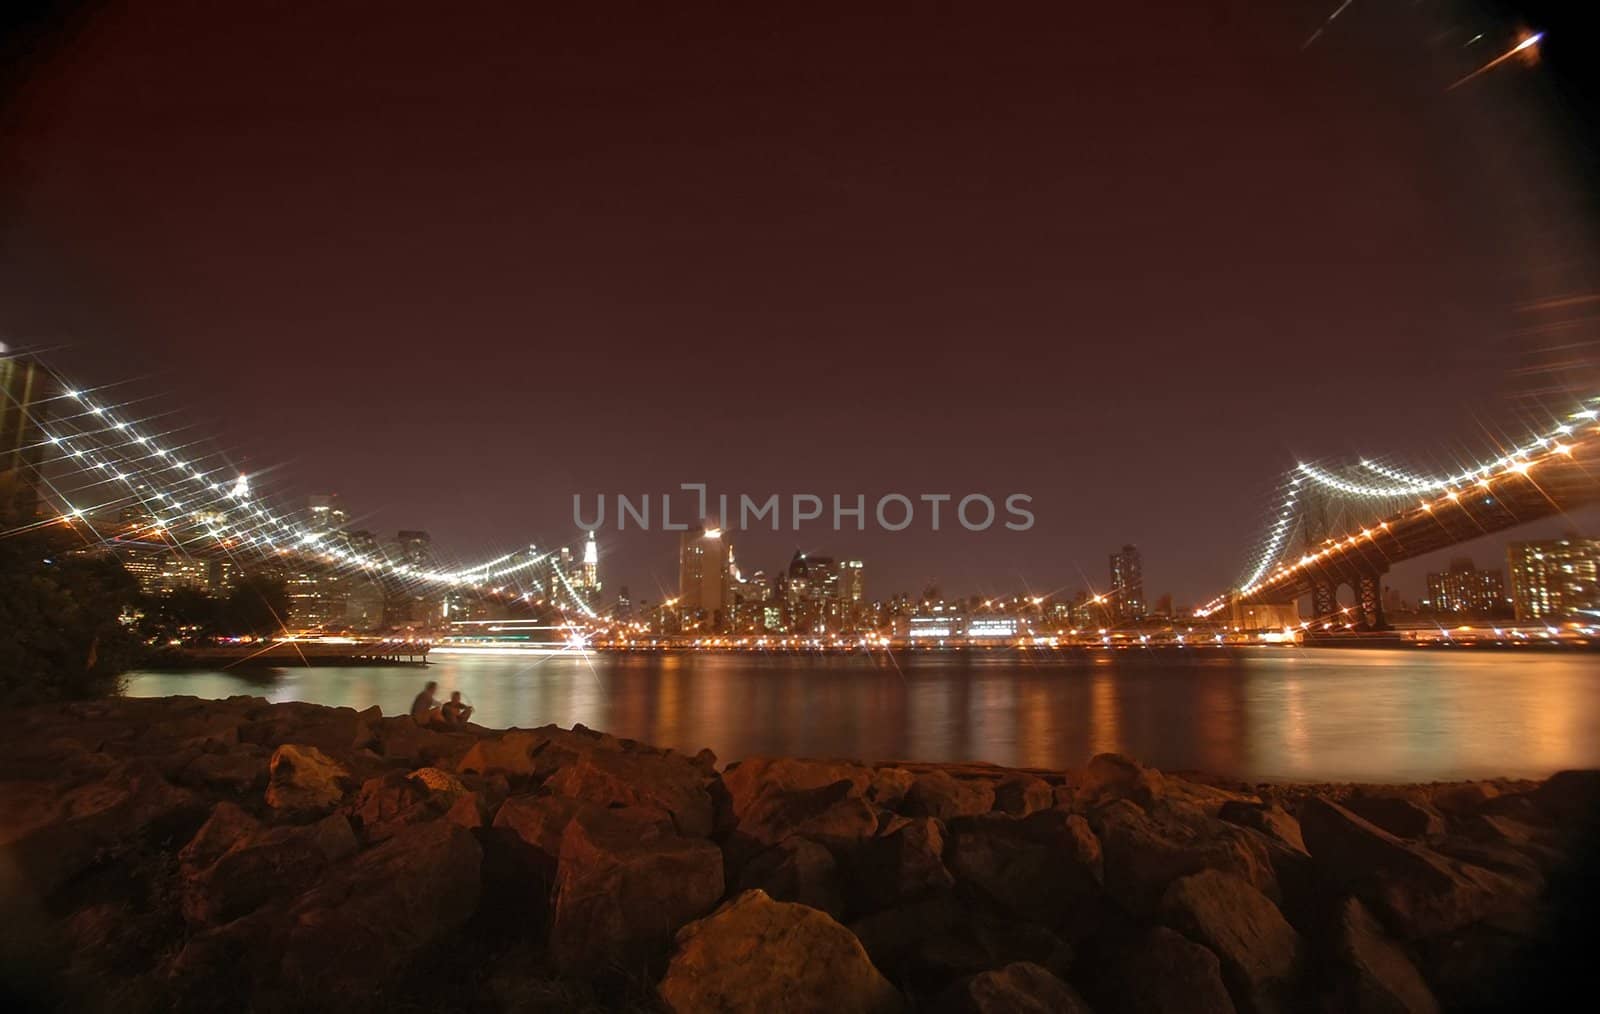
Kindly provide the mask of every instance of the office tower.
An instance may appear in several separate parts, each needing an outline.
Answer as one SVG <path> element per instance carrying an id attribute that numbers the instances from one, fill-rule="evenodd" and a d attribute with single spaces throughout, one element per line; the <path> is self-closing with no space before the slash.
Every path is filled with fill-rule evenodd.
<path id="1" fill-rule="evenodd" d="M 1426 581 L 1429 608 L 1436 612 L 1473 616 L 1488 616 L 1502 609 L 1506 603 L 1503 576 L 1499 569 L 1479 570 L 1470 558 L 1462 557 L 1452 560 L 1447 570 L 1427 574 Z"/>
<path id="2" fill-rule="evenodd" d="M 1600 540 L 1571 536 L 1563 539 L 1512 543 L 1507 550 L 1513 604 L 1517 620 L 1551 620 L 1600 617 Z"/>
<path id="3" fill-rule="evenodd" d="M 330 532 L 342 530 L 348 522 L 348 517 L 341 505 L 337 494 L 318 494 L 308 498 L 309 527 L 316 532 Z"/>
<path id="4" fill-rule="evenodd" d="M 1134 545 L 1128 544 L 1110 557 L 1111 606 L 1115 619 L 1120 623 L 1135 622 L 1143 619 L 1146 615 L 1141 554 Z"/>
<path id="5" fill-rule="evenodd" d="M 685 632 L 695 629 L 714 631 L 721 629 L 731 588 L 731 546 L 719 528 L 702 527 L 684 532 L 680 539 L 679 610 L 682 628 Z"/>

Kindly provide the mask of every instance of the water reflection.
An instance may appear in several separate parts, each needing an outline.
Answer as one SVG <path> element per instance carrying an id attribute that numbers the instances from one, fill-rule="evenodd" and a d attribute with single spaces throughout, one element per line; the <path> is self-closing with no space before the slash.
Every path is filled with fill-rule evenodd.
<path id="1" fill-rule="evenodd" d="M 1593 656 L 1268 649 L 1231 655 L 1132 653 L 1042 663 L 1001 653 L 940 656 L 667 655 L 519 658 L 442 656 L 428 668 L 281 669 L 260 673 L 140 673 L 130 679 L 131 694 L 253 695 L 403 713 L 424 679 L 437 679 L 445 693 L 458 688 L 477 708 L 475 718 L 492 726 L 585 725 L 687 751 L 709 746 L 724 760 L 761 753 L 882 759 L 986 760 L 1009 765 L 1063 768 L 1104 750 L 1126 751 L 1167 769 L 1197 769 L 1246 778 L 1411 780 L 1497 775 L 1541 776 L 1562 767 L 1600 766 L 1600 671 Z"/>

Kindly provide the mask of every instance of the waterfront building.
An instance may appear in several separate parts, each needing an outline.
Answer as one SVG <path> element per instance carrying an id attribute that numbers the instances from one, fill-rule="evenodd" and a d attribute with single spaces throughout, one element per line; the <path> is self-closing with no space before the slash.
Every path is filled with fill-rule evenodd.
<path id="1" fill-rule="evenodd" d="M 39 483 L 47 438 L 45 430 L 49 400 L 59 392 L 54 378 L 40 365 L 28 358 L 4 354 L 4 348 L 0 345 L 0 522 L 19 524 L 31 521 L 40 510 Z"/>
<path id="2" fill-rule="evenodd" d="M 1435 612 L 1466 616 L 1487 617 L 1506 610 L 1506 600 L 1503 575 L 1499 569 L 1478 569 L 1471 558 L 1462 557 L 1452 560 L 1447 570 L 1426 574 L 1427 599 L 1425 606 Z"/>
<path id="3" fill-rule="evenodd" d="M 782 578 L 780 595 L 787 615 L 787 629 L 802 634 L 841 629 L 841 586 L 838 567 L 831 557 L 810 555 L 797 550 Z"/>
<path id="4" fill-rule="evenodd" d="M 676 605 L 677 623 L 682 632 L 697 630 L 709 632 L 721 630 L 731 599 L 732 549 L 721 529 L 703 526 L 683 533 L 680 539 L 679 593 Z"/>
<path id="5" fill-rule="evenodd" d="M 1518 621 L 1600 618 L 1600 539 L 1570 537 L 1552 540 L 1511 543 L 1507 549 L 1513 606 Z"/>
<path id="6" fill-rule="evenodd" d="M 1110 556 L 1111 602 L 1112 614 L 1118 623 L 1138 622 L 1146 616 L 1146 606 L 1142 570 L 1142 557 L 1135 545 L 1128 544 Z"/>
<path id="7" fill-rule="evenodd" d="M 348 517 L 341 505 L 337 494 L 319 494 L 308 497 L 308 512 L 309 528 L 316 532 L 334 532 L 344 529 L 348 521 Z"/>
<path id="8" fill-rule="evenodd" d="M 907 618 L 903 636 L 912 643 L 934 643 L 966 637 L 967 628 L 966 616 L 958 609 L 947 609 L 941 605 L 917 613 Z"/>

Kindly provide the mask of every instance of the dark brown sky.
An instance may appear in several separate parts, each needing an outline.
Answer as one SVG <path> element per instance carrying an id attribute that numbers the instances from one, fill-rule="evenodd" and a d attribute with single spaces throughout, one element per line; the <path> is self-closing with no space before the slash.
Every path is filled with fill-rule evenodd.
<path id="1" fill-rule="evenodd" d="M 1443 461 L 1478 438 L 1527 324 L 1517 305 L 1574 290 L 1590 234 L 1565 202 L 1576 188 L 1528 70 L 1514 67 L 1471 95 L 1442 89 L 1474 60 L 1470 31 L 1508 39 L 1515 26 L 1446 5 L 1353 5 L 1313 47 L 1300 46 L 1333 5 L 1224 3 L 912 7 L 883 13 L 540 5 L 444 18 L 441 6 L 186 4 L 104 6 L 43 53 L 9 106 L 0 290 L 8 339 L 65 346 L 56 357 L 91 384 L 141 377 L 134 389 L 215 429 L 223 444 L 300 493 L 334 489 L 375 528 L 423 527 L 463 556 L 572 537 L 570 495 L 671 490 L 690 480 L 733 493 L 1030 492 L 1039 521 L 1032 533 L 768 534 L 739 542 L 747 565 L 776 567 L 796 547 L 866 557 L 875 595 L 935 582 L 953 593 L 1105 582 L 1105 553 L 1126 540 L 1144 547 L 1150 591 L 1196 600 L 1236 577 L 1278 475 L 1299 456 L 1396 453 Z M 611 579 L 650 599 L 671 576 L 676 544 L 657 533 L 605 539 Z"/>

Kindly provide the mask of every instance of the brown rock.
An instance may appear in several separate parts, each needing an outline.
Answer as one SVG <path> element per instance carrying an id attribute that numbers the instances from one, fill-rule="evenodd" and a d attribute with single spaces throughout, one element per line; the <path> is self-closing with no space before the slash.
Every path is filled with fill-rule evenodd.
<path id="1" fill-rule="evenodd" d="M 751 757 L 729 767 L 722 776 L 734 815 L 740 817 L 764 798 L 825 788 L 842 781 L 850 783 L 854 795 L 863 795 L 873 778 L 872 770 L 857 763 L 783 758 Z"/>
<path id="2" fill-rule="evenodd" d="M 939 822 L 931 818 L 912 818 L 887 834 L 865 840 L 851 858 L 852 899 L 864 910 L 873 910 L 907 902 L 952 887 L 954 878 L 943 862 L 944 836 Z"/>
<path id="3" fill-rule="evenodd" d="M 910 771 L 896 767 L 885 767 L 874 770 L 864 796 L 871 802 L 878 806 L 890 809 L 898 808 L 915 780 L 915 775 Z"/>
<path id="4" fill-rule="evenodd" d="M 1165 892 L 1160 910 L 1164 922 L 1215 952 L 1237 1007 L 1262 1014 L 1291 1010 L 1291 989 L 1300 966 L 1302 945 L 1299 936 L 1273 904 L 1251 884 L 1232 874 L 1208 870 L 1176 880 Z"/>
<path id="5" fill-rule="evenodd" d="M 907 792 L 901 808 L 907 815 L 933 817 L 947 822 L 956 817 L 983 814 L 993 809 L 995 801 L 995 788 L 991 781 L 976 779 L 956 779 L 943 770 L 935 769 L 918 775 Z"/>
<path id="6" fill-rule="evenodd" d="M 548 737 L 526 730 L 510 730 L 498 735 L 481 738 L 472 744 L 457 764 L 458 772 L 484 774 L 498 772 L 514 778 L 533 776 L 538 766 L 535 760 L 535 752 L 549 742 Z"/>
<path id="7" fill-rule="evenodd" d="M 845 911 L 839 875 L 834 856 L 823 846 L 804 838 L 789 837 L 746 863 L 739 879 L 738 890 L 761 890 L 774 900 L 802 904 L 825 912 L 837 919 Z"/>
<path id="8" fill-rule="evenodd" d="M 1419 845 L 1405 842 L 1335 803 L 1312 796 L 1300 805 L 1300 821 L 1307 845 L 1315 864 L 1337 885 L 1361 899 L 1395 932 L 1408 939 L 1438 934 L 1467 925 L 1496 910 L 1525 901 L 1514 883 L 1489 871 L 1449 859 Z"/>
<path id="9" fill-rule="evenodd" d="M 759 891 L 746 891 L 707 917 L 687 925 L 677 935 L 675 952 L 657 990 L 666 1009 L 681 1014 L 709 1014 L 758 1011 L 815 1012 L 819 1014 L 890 1014 L 904 1007 L 898 991 L 874 968 L 857 938 L 824 913 L 799 905 L 774 901 Z"/>
<path id="10" fill-rule="evenodd" d="M 679 927 L 709 910 L 724 893 L 722 853 L 712 842 L 668 834 L 641 838 L 638 822 L 613 817 L 608 811 L 582 809 L 569 821 L 563 833 L 557 865 L 550 943 L 551 958 L 564 971 L 592 971 L 610 966 L 635 969 L 656 959 Z"/>
<path id="11" fill-rule="evenodd" d="M 1298 821 L 1276 804 L 1269 805 L 1239 801 L 1230 801 L 1220 806 L 1218 812 L 1219 818 L 1232 824 L 1253 829 L 1301 853 L 1307 852 Z"/>
<path id="12" fill-rule="evenodd" d="M 1096 1010 L 1104 1014 L 1235 1014 L 1236 1008 L 1224 984 L 1217 957 L 1206 948 L 1165 927 L 1155 927 L 1136 940 L 1126 942 L 1090 969 L 1095 985 L 1092 995 Z"/>
<path id="13" fill-rule="evenodd" d="M 1560 771 L 1552 775 L 1531 793 L 1533 801 L 1544 812 L 1557 821 L 1569 821 L 1578 820 L 1593 821 L 1600 812 L 1600 769 Z"/>
<path id="14" fill-rule="evenodd" d="M 1343 802 L 1346 808 L 1369 822 L 1398 837 L 1416 839 L 1442 834 L 1445 830 L 1444 817 L 1430 805 L 1400 796 L 1370 795 L 1354 795 Z"/>
<path id="15" fill-rule="evenodd" d="M 1101 895 L 1103 860 L 1099 842 L 1083 817 L 1051 808 L 1020 820 L 994 814 L 951 821 L 945 860 L 956 878 L 1011 915 L 1051 926 L 1062 926 Z"/>
<path id="16" fill-rule="evenodd" d="M 1148 814 L 1126 799 L 1101 806 L 1091 813 L 1090 821 L 1098 832 L 1104 856 L 1105 887 L 1131 913 L 1149 913 L 1155 908 L 1167 886 L 1177 878 L 1212 868 L 1237 874 L 1271 898 L 1280 892 L 1270 854 L 1264 840 L 1253 832 L 1191 810 L 1158 807 Z"/>
<path id="17" fill-rule="evenodd" d="M 1090 806 L 1118 799 L 1127 799 L 1147 808 L 1164 791 L 1161 772 L 1145 767 L 1133 759 L 1120 754 L 1105 753 L 1097 755 L 1090 760 L 1082 775 L 1076 792 L 1075 803 L 1081 806 Z"/>
<path id="18" fill-rule="evenodd" d="M 1336 1009 L 1361 1014 L 1437 1014 L 1438 1004 L 1422 977 L 1402 948 L 1385 935 L 1381 927 L 1358 900 L 1349 897 L 1341 904 L 1334 942 L 1335 962 L 1333 1002 Z"/>
<path id="19" fill-rule="evenodd" d="M 194 874 L 210 866 L 238 842 L 254 834 L 261 826 L 260 822 L 233 802 L 224 800 L 215 805 L 208 819 L 179 853 L 180 864 L 188 874 Z"/>
<path id="20" fill-rule="evenodd" d="M 810 838 L 836 851 L 847 850 L 877 831 L 877 814 L 862 796 L 864 780 L 841 779 L 818 787 L 803 787 L 804 783 L 786 779 L 768 783 L 756 789 L 744 784 L 733 798 L 736 823 L 729 841 L 731 855 L 736 861 L 794 835 Z"/>
<path id="21" fill-rule="evenodd" d="M 1500 794 L 1499 787 L 1489 782 L 1470 782 L 1451 785 L 1441 786 L 1432 793 L 1430 800 L 1435 808 L 1448 815 L 1464 815 L 1476 812 L 1484 803 Z"/>
<path id="22" fill-rule="evenodd" d="M 250 912 L 271 900 L 291 898 L 314 883 L 326 867 L 354 853 L 359 846 L 345 816 L 334 814 L 312 825 L 263 829 L 238 840 L 205 869 L 193 872 L 184 883 L 183 915 L 194 924 L 220 924 Z M 191 859 L 197 858 L 201 849 L 188 850 Z"/>
<path id="23" fill-rule="evenodd" d="M 203 752 L 194 757 L 177 772 L 173 779 L 180 784 L 241 794 L 258 791 L 267 784 L 269 773 L 269 755 L 261 748 L 249 744 L 222 752 Z"/>
<path id="24" fill-rule="evenodd" d="M 1054 797 L 1052 787 L 1042 779 L 1028 774 L 1019 772 L 1004 777 L 995 786 L 995 810 L 1015 816 L 1024 816 L 1040 810 L 1047 809 L 1054 805 Z"/>
<path id="25" fill-rule="evenodd" d="M 481 850 L 470 832 L 445 821 L 402 828 L 391 839 L 333 870 L 293 904 L 287 914 L 288 933 L 281 966 L 285 978 L 318 995 L 363 1001 L 433 944 L 448 937 L 466 923 L 478 905 Z"/>
<path id="26" fill-rule="evenodd" d="M 995 970 L 981 973 L 955 984 L 937 1002 L 935 1010 L 941 1014 L 1092 1014 L 1088 1005 L 1071 987 L 1044 968 L 1028 962 L 1016 962 Z"/>
<path id="27" fill-rule="evenodd" d="M 381 719 L 374 727 L 373 747 L 382 757 L 405 762 L 409 765 L 426 765 L 440 767 L 455 767 L 479 739 L 476 735 L 466 732 L 447 732 L 419 726 L 409 715 Z"/>
<path id="28" fill-rule="evenodd" d="M 269 764 L 269 782 L 266 794 L 267 804 L 277 810 L 295 812 L 310 812 L 325 811 L 339 804 L 345 796 L 351 777 L 349 771 L 316 747 L 298 744 L 286 743 L 276 749 Z"/>
<path id="29" fill-rule="evenodd" d="M 586 799 L 604 806 L 632 806 L 656 808 L 669 815 L 680 834 L 691 837 L 709 836 L 713 826 L 713 802 L 704 786 L 705 774 L 692 762 L 678 755 L 656 755 L 596 750 L 582 756 L 553 773 L 544 783 L 544 788 L 554 794 Z"/>

